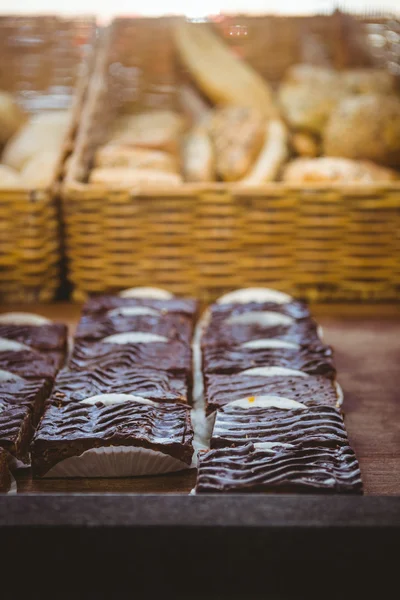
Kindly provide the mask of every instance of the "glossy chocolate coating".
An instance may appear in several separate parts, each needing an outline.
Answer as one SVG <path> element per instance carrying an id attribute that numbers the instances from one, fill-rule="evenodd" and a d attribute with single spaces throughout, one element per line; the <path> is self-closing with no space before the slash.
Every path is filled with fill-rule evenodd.
<path id="1" fill-rule="evenodd" d="M 282 304 L 271 302 L 255 303 L 257 302 L 226 304 L 213 304 L 210 308 L 211 321 L 216 325 L 221 323 L 231 316 L 243 314 L 247 312 L 270 311 L 289 316 L 297 320 L 311 317 L 311 313 L 307 304 L 300 301 L 293 301 L 288 303 Z"/>
<path id="2" fill-rule="evenodd" d="M 277 447 L 273 452 L 257 448 L 251 443 L 233 448 L 222 448 L 199 453 L 199 468 L 195 493 L 246 493 L 263 492 L 296 493 L 362 493 L 362 485 L 358 462 L 352 449 L 346 443 L 335 447 L 306 447 L 298 445 L 291 448 Z"/>
<path id="3" fill-rule="evenodd" d="M 78 325 L 75 337 L 77 339 L 88 339 L 99 340 L 108 336 L 131 331 L 142 332 L 151 332 L 168 338 L 172 340 L 176 339 L 190 344 L 193 332 L 193 320 L 186 315 L 172 314 L 162 314 L 159 316 L 110 316 L 106 313 L 101 315 L 83 315 Z"/>
<path id="4" fill-rule="evenodd" d="M 29 325 L 5 324 L 0 324 L 0 337 L 16 341 L 41 351 L 56 350 L 65 351 L 67 342 L 67 329 L 66 325 L 57 323 L 51 324 L 45 324 L 37 326 Z"/>
<path id="5" fill-rule="evenodd" d="M 208 413 L 212 412 L 217 409 L 232 401 L 251 396 L 270 395 L 281 396 L 295 400 L 308 406 L 317 405 L 337 406 L 338 402 L 337 391 L 333 381 L 323 376 L 310 376 L 306 377 L 296 376 L 274 376 L 268 377 L 244 375 L 240 373 L 231 375 L 221 375 L 212 373 L 205 376 L 205 387 Z"/>
<path id="6" fill-rule="evenodd" d="M 51 387 L 51 383 L 48 379 L 27 380 L 22 379 L 15 381 L 10 381 L 0 382 L 0 410 L 10 406 L 28 406 L 32 414 L 32 422 L 35 427 L 43 411 L 45 401 L 50 393 Z"/>
<path id="7" fill-rule="evenodd" d="M 311 375 L 323 375 L 334 379 L 336 372 L 333 361 L 331 348 L 321 344 L 313 347 L 297 349 L 275 348 L 260 349 L 256 348 L 246 348 L 238 346 L 229 349 L 210 346 L 203 349 L 203 368 L 206 373 L 237 373 L 244 370 L 256 367 L 277 366 L 303 371 Z"/>
<path id="8" fill-rule="evenodd" d="M 141 367 L 166 371 L 192 373 L 192 355 L 190 346 L 175 340 L 176 341 L 130 344 L 90 343 L 79 341 L 76 344 L 68 366 L 72 369 L 84 370 L 93 369 L 108 370 L 111 366 L 120 369 L 129 369 Z"/>
<path id="9" fill-rule="evenodd" d="M 202 347 L 213 345 L 231 347 L 252 340 L 265 338 L 268 339 L 277 339 L 294 343 L 303 346 L 315 345 L 320 342 L 318 334 L 317 325 L 313 319 L 305 319 L 298 321 L 294 321 L 291 325 L 287 326 L 280 325 L 271 327 L 261 327 L 258 325 L 216 324 L 213 320 L 207 328 L 202 338 Z"/>
<path id="10" fill-rule="evenodd" d="M 347 436 L 342 416 L 337 409 L 325 406 L 317 406 L 296 410 L 281 410 L 274 408 L 248 408 L 244 409 L 236 406 L 228 405 L 217 411 L 216 419 L 211 440 L 211 447 L 214 448 L 258 442 L 293 444 L 299 443 L 305 446 L 335 446 L 347 443 Z"/>
<path id="11" fill-rule="evenodd" d="M 69 457 L 80 455 L 91 448 L 111 446 L 138 446 L 162 452 L 190 465 L 193 453 L 193 431 L 191 426 L 189 409 L 184 404 L 159 404 L 151 405 L 128 401 L 123 403 L 106 406 L 100 403 L 93 405 L 78 403 L 70 403 L 62 407 L 49 406 L 35 435 L 32 447 L 32 467 L 35 475 L 43 475 L 57 463 Z"/>
<path id="12" fill-rule="evenodd" d="M 62 365 L 64 358 L 63 352 L 51 352 L 41 353 L 35 350 L 21 350 L 19 351 L 4 351 L 0 352 L 0 369 L 10 372 L 24 378 L 44 378 L 53 379 L 59 369 Z"/>
<path id="13" fill-rule="evenodd" d="M 115 308 L 126 307 L 146 307 L 163 312 L 164 314 L 173 313 L 187 315 L 193 319 L 196 315 L 198 311 L 198 302 L 193 299 L 185 299 L 175 298 L 168 300 L 164 300 L 145 298 L 124 298 L 112 295 L 107 295 L 90 298 L 85 304 L 82 310 L 83 315 L 98 313 L 104 313 Z"/>
<path id="14" fill-rule="evenodd" d="M 70 402 L 77 402 L 96 395 L 108 393 L 122 393 L 140 396 L 154 401 L 165 402 L 181 402 L 186 403 L 188 399 L 188 379 L 185 373 L 169 373 L 165 371 L 154 370 L 137 367 L 129 369 L 110 368 L 104 371 L 97 369 L 89 371 L 76 371 L 64 369 L 58 374 L 51 399 L 52 403 L 60 405 Z"/>

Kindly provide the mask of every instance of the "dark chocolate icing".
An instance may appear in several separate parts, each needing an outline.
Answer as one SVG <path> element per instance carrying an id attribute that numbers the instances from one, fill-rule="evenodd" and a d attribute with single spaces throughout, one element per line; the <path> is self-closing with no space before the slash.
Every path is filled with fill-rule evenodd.
<path id="1" fill-rule="evenodd" d="M 203 348 L 203 368 L 206 373 L 237 373 L 244 370 L 256 367 L 277 366 L 299 370 L 314 375 L 323 375 L 327 377 L 334 378 L 336 372 L 332 357 L 332 349 L 328 346 L 320 345 L 307 348 L 296 349 L 276 348 L 246 348 L 237 346 L 230 349 L 211 346 Z"/>
<path id="2" fill-rule="evenodd" d="M 252 443 L 232 448 L 222 448 L 199 453 L 199 468 L 195 493 L 251 493 L 255 492 L 308 493 L 327 493 L 331 492 L 350 493 L 362 493 L 362 486 L 358 462 L 352 449 L 346 443 L 335 447 L 306 447 L 299 445 L 290 448 L 276 447 L 274 452 L 256 448 Z"/>
<path id="3" fill-rule="evenodd" d="M 220 304 L 214 304 L 210 307 L 211 319 L 215 324 L 221 323 L 230 316 L 242 314 L 248 312 L 270 311 L 275 312 L 292 317 L 294 319 L 302 319 L 310 317 L 311 315 L 308 305 L 303 302 L 295 300 L 291 302 L 283 304 L 279 304 L 272 302 L 268 302 L 258 303 L 254 302 L 244 303 Z"/>
<path id="4" fill-rule="evenodd" d="M 51 383 L 48 379 L 27 380 L 21 379 L 16 381 L 10 381 L 0 382 L 0 410 L 12 406 L 25 406 L 29 407 L 32 414 L 33 425 L 36 425 L 43 411 L 44 403 L 50 392 L 51 388 Z"/>
<path id="5" fill-rule="evenodd" d="M 114 334 L 132 331 L 151 332 L 171 339 L 177 339 L 190 344 L 193 331 L 193 321 L 185 315 L 170 314 L 162 315 L 159 317 L 146 315 L 138 316 L 115 316 L 111 317 L 106 314 L 102 315 L 90 315 L 83 315 L 77 327 L 75 339 L 101 339 Z"/>
<path id="6" fill-rule="evenodd" d="M 259 325 L 216 324 L 213 321 L 206 330 L 202 338 L 202 347 L 213 345 L 230 347 L 236 345 L 252 340 L 265 338 L 266 339 L 277 339 L 294 343 L 303 346 L 315 345 L 320 342 L 317 329 L 317 325 L 313 319 L 304 319 L 287 326 L 260 327 Z"/>
<path id="7" fill-rule="evenodd" d="M 68 365 L 70 369 L 86 370 L 96 368 L 106 370 L 111 367 L 130 369 L 134 367 L 143 367 L 175 372 L 182 371 L 190 374 L 192 370 L 192 356 L 190 346 L 175 340 L 176 341 L 130 344 L 90 343 L 78 341 L 74 348 L 73 354 Z"/>
<path id="8" fill-rule="evenodd" d="M 231 375 L 222 375 L 211 373 L 205 377 L 205 385 L 207 405 L 207 409 L 209 413 L 231 401 L 250 396 L 265 395 L 271 395 L 287 397 L 307 405 L 320 405 L 337 406 L 338 399 L 336 387 L 332 381 L 322 376 L 310 376 L 306 377 L 296 376 L 273 376 L 269 377 L 253 376 L 247 376 L 240 373 Z"/>
<path id="9" fill-rule="evenodd" d="M 171 313 L 176 313 L 185 315 L 194 318 L 198 311 L 198 302 L 193 299 L 187 299 L 175 298 L 168 300 L 164 300 L 145 298 L 124 298 L 117 296 L 105 296 L 93 297 L 86 302 L 82 310 L 83 315 L 94 313 L 106 312 L 112 309 L 122 307 L 141 306 L 155 309 L 164 312 L 164 314 Z"/>
<path id="10" fill-rule="evenodd" d="M 210 446 L 214 448 L 245 444 L 249 442 L 274 442 L 295 444 L 300 443 L 305 446 L 335 446 L 347 443 L 347 436 L 342 417 L 337 409 L 325 406 L 317 406 L 296 410 L 282 410 L 275 408 L 243 408 L 227 405 L 217 413 Z"/>
<path id="11" fill-rule="evenodd" d="M 0 446 L 8 451 L 11 455 L 28 464 L 29 458 L 29 444 L 33 433 L 32 412 L 29 406 L 25 405 L 9 404 L 0 404 Z"/>
<path id="12" fill-rule="evenodd" d="M 96 405 L 89 405 L 81 403 L 70 403 L 62 407 L 50 406 L 47 410 L 35 435 L 32 447 L 32 464 L 34 475 L 43 475 L 57 463 L 69 457 L 79 455 L 91 448 L 110 446 L 138 446 L 162 452 L 190 465 L 193 453 L 193 431 L 191 426 L 189 409 L 184 404 L 159 404 L 151 405 L 128 401 L 123 403 L 106 406 L 100 403 Z"/>
<path id="13" fill-rule="evenodd" d="M 186 373 L 169 373 L 165 371 L 154 370 L 138 367 L 129 369 L 111 368 L 105 371 L 96 369 L 89 371 L 76 371 L 65 369 L 58 374 L 51 399 L 52 403 L 60 405 L 69 402 L 77 402 L 95 395 L 107 393 L 123 393 L 141 396 L 147 399 L 163 402 L 188 402 L 188 383 Z"/>
<path id="14" fill-rule="evenodd" d="M 68 331 L 66 325 L 57 323 L 51 324 L 45 324 L 38 326 L 10 324 L 4 324 L 0 323 L 0 337 L 16 341 L 41 351 L 52 350 L 64 351 L 66 348 Z"/>
<path id="15" fill-rule="evenodd" d="M 0 369 L 4 370 L 25 378 L 46 378 L 53 379 L 61 366 L 64 359 L 63 353 L 59 352 L 51 352 L 41 353 L 35 350 L 21 350 L 19 351 L 4 351 L 0 352 Z"/>

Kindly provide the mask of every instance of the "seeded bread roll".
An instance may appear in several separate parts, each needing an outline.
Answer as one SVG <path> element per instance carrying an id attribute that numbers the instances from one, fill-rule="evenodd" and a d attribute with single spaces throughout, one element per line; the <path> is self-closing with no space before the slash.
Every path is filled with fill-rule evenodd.
<path id="1" fill-rule="evenodd" d="M 263 145 L 265 137 L 265 120 L 257 110 L 248 107 L 229 106 L 216 109 L 210 119 L 209 128 L 210 135 L 215 149 L 217 173 L 224 181 L 235 181 L 243 178 L 248 172 L 258 155 Z"/>
<path id="2" fill-rule="evenodd" d="M 287 182 L 296 183 L 319 182 L 353 182 L 368 183 L 382 181 L 391 181 L 397 178 L 397 173 L 368 161 L 357 161 L 341 158 L 320 157 L 312 159 L 300 158 L 294 160 L 287 165 L 283 173 L 283 180 Z"/>
<path id="3" fill-rule="evenodd" d="M 177 172 L 179 168 L 177 159 L 172 155 L 162 151 L 145 149 L 110 143 L 103 146 L 96 151 L 94 162 L 95 167 L 126 167 L 144 169 L 154 169 L 169 172 Z"/>
<path id="4" fill-rule="evenodd" d="M 332 113 L 323 134 L 324 153 L 329 156 L 338 156 L 356 159 L 365 159 L 393 167 L 400 166 L 400 100 L 397 96 L 371 95 L 362 95 L 345 98 Z"/>

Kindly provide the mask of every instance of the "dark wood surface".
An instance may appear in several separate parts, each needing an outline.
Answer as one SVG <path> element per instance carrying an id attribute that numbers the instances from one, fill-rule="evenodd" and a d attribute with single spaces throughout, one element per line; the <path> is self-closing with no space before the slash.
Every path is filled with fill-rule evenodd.
<path id="1" fill-rule="evenodd" d="M 359 458 L 366 495 L 400 495 L 400 305 L 358 305 L 336 304 L 332 305 L 317 305 L 312 307 L 313 313 L 324 329 L 326 342 L 334 346 L 338 371 L 338 379 L 344 391 L 345 399 L 344 407 L 346 424 L 351 442 Z M 180 474 L 172 474 L 164 476 L 119 479 L 65 480 L 32 480 L 28 470 L 17 475 L 19 493 L 30 492 L 82 492 L 101 493 L 105 492 L 149 494 L 170 493 L 188 493 L 194 485 L 195 475 L 193 471 Z M 34 308 L 36 312 L 53 319 L 68 322 L 72 333 L 79 316 L 80 306 L 68 304 L 56 304 Z M 12 310 L 33 310 L 29 307 L 13 306 Z M 0 313 L 8 309 L 3 306 Z"/>

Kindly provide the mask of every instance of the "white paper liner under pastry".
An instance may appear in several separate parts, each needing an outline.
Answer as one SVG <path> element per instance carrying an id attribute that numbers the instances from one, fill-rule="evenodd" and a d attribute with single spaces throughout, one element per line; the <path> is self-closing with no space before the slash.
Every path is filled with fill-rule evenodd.
<path id="1" fill-rule="evenodd" d="M 10 470 L 15 471 L 13 470 L 20 469 L 25 469 L 30 467 L 31 465 L 31 459 L 30 454 L 29 454 L 27 463 L 23 462 L 14 456 L 10 455 L 9 456 L 9 461 L 8 463 Z"/>
<path id="2" fill-rule="evenodd" d="M 48 478 L 105 478 L 153 475 L 175 472 L 192 468 L 193 464 L 189 465 L 161 452 L 139 447 L 117 446 L 107 446 L 109 447 L 96 448 L 88 450 L 79 456 L 70 457 L 54 465 L 43 477 Z"/>
<path id="3" fill-rule="evenodd" d="M 11 485 L 10 490 L 6 493 L 9 494 L 16 494 L 17 492 L 17 484 L 15 479 L 11 474 Z"/>

